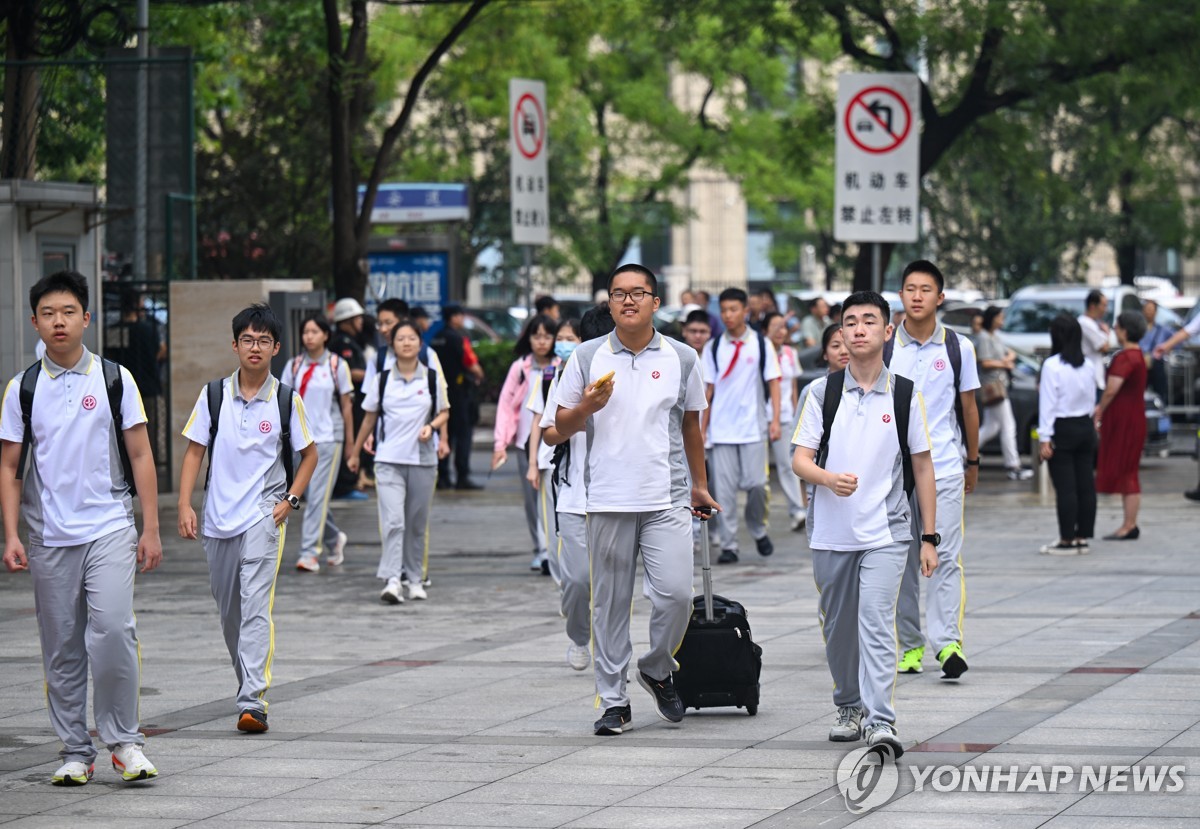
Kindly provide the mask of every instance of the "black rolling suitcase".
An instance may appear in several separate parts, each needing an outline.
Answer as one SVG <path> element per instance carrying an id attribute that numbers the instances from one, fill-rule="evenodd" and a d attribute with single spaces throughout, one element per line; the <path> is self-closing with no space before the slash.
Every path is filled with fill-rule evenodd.
<path id="1" fill-rule="evenodd" d="M 681 668 L 672 674 L 675 687 L 686 709 L 734 706 L 745 709 L 751 717 L 757 713 L 759 703 L 762 650 L 752 639 L 745 609 L 741 604 L 712 593 L 711 560 L 707 527 L 702 525 L 701 532 L 703 595 L 693 598 L 693 611 L 685 637 L 675 657 Z"/>

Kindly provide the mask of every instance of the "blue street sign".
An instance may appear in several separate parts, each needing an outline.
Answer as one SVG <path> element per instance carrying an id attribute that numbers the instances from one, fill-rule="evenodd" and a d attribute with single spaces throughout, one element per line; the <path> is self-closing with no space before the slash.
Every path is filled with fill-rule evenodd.
<path id="1" fill-rule="evenodd" d="M 376 194 L 370 222 L 377 224 L 415 223 L 468 220 L 470 216 L 467 185 L 458 184 L 443 184 L 418 183 L 414 184 L 381 184 Z M 361 185 L 358 189 L 357 208 L 361 210 L 365 188 Z"/>
<path id="2" fill-rule="evenodd" d="M 444 251 L 426 252 L 401 252 L 373 252 L 368 254 L 368 288 L 365 306 L 368 312 L 374 314 L 379 301 L 390 298 L 398 298 L 406 301 L 411 306 L 423 306 L 434 321 L 439 320 L 442 306 L 449 300 L 449 253 Z"/>

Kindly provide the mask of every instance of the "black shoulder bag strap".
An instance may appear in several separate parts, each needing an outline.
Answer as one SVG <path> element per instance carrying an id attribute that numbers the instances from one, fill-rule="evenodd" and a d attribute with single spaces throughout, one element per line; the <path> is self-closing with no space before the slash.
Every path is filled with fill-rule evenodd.
<path id="1" fill-rule="evenodd" d="M 277 389 L 277 397 L 281 431 L 281 448 L 282 458 L 285 474 L 286 487 L 290 490 L 294 480 L 294 453 L 292 448 L 291 431 L 291 418 L 293 406 L 293 388 L 279 381 Z"/>
<path id="2" fill-rule="evenodd" d="M 911 405 L 914 392 L 914 383 L 908 378 L 893 374 L 892 378 L 894 382 L 894 403 L 895 421 L 902 462 L 904 489 L 906 496 L 910 498 L 915 487 L 915 477 L 913 471 L 908 439 Z"/>
<path id="3" fill-rule="evenodd" d="M 212 460 L 215 448 L 215 440 L 218 432 L 219 418 L 223 400 L 223 378 L 211 381 L 206 386 L 206 393 L 208 410 L 210 419 L 208 453 L 208 468 L 206 474 L 205 489 L 208 489 L 211 477 Z"/>
<path id="4" fill-rule="evenodd" d="M 822 408 L 823 428 L 821 440 L 814 460 L 817 465 L 824 469 L 828 454 L 828 446 L 834 419 L 840 404 L 844 386 L 845 369 L 828 374 Z"/>
<path id="5" fill-rule="evenodd" d="M 108 400 L 115 429 L 118 453 L 124 477 L 131 496 L 137 496 L 136 486 L 132 472 L 132 468 L 124 436 L 123 416 L 122 412 L 123 384 L 123 379 L 120 366 L 113 361 L 101 358 Z"/>
<path id="6" fill-rule="evenodd" d="M 428 389 L 431 401 L 430 405 L 429 422 L 431 423 L 437 414 L 437 407 L 438 403 L 437 394 L 437 372 L 432 368 L 427 368 L 427 379 Z M 382 397 L 380 407 L 382 412 Z"/>
<path id="7" fill-rule="evenodd" d="M 32 414 L 34 397 L 37 381 L 41 368 L 41 361 L 38 360 L 24 371 L 19 390 L 19 398 L 23 427 L 23 433 L 22 444 L 16 472 L 16 479 L 22 480 L 32 440 Z"/>
<path id="8" fill-rule="evenodd" d="M 956 418 L 965 447 L 965 422 L 963 412 L 961 394 L 961 377 L 962 363 L 961 344 L 957 333 L 949 329 L 945 329 L 945 345 L 953 373 L 954 385 L 954 405 Z"/>
<path id="9" fill-rule="evenodd" d="M 385 419 L 384 395 L 391 369 L 387 371 L 383 371 L 378 374 L 379 393 L 378 396 L 378 410 L 375 433 L 375 450 L 377 454 L 380 446 L 384 440 L 386 433 L 384 421 Z"/>

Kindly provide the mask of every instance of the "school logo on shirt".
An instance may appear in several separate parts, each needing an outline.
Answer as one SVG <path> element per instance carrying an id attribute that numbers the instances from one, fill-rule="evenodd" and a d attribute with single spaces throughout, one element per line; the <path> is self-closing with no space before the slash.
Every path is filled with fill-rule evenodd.
<path id="1" fill-rule="evenodd" d="M 421 396 L 425 393 L 423 389 L 419 389 L 415 392 L 417 396 Z"/>
<path id="2" fill-rule="evenodd" d="M 651 377 L 656 380 L 661 378 L 661 374 L 660 372 L 656 370 L 651 373 Z"/>
<path id="3" fill-rule="evenodd" d="M 934 362 L 934 368 L 939 371 L 944 371 L 946 367 L 946 361 L 940 358 Z"/>
<path id="4" fill-rule="evenodd" d="M 92 411 L 97 406 L 97 401 L 94 396 L 88 395 L 82 399 L 82 407 L 87 411 Z"/>
<path id="5" fill-rule="evenodd" d="M 259 423 L 259 431 L 264 434 L 270 433 L 272 429 L 272 425 L 269 421 L 265 420 Z"/>
<path id="6" fill-rule="evenodd" d="M 890 423 L 892 419 L 891 415 L 889 414 L 883 414 L 882 419 L 884 423 Z"/>

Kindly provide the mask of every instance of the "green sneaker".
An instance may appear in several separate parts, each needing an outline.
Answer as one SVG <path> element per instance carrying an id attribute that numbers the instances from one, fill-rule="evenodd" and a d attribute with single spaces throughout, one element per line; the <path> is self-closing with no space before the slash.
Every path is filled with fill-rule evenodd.
<path id="1" fill-rule="evenodd" d="M 955 680 L 968 670 L 968 666 L 963 655 L 962 647 L 958 642 L 954 642 L 942 649 L 938 654 L 938 660 L 941 664 L 943 673 L 941 678 L 947 680 Z"/>
<path id="2" fill-rule="evenodd" d="M 919 673 L 923 672 L 922 661 L 925 647 L 921 646 L 905 651 L 899 663 L 898 670 L 899 673 Z"/>

